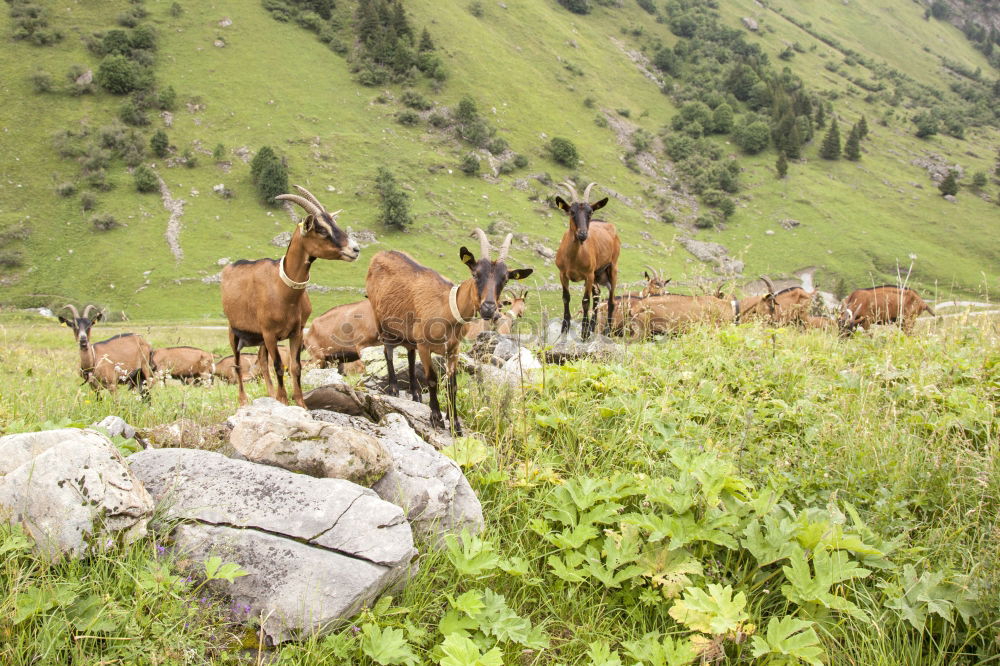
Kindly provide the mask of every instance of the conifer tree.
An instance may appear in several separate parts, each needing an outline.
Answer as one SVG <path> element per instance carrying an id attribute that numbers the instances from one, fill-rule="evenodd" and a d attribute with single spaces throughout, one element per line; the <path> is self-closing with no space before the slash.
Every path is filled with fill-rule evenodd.
<path id="1" fill-rule="evenodd" d="M 846 141 L 844 147 L 844 155 L 846 159 L 853 161 L 857 161 L 861 159 L 860 142 L 861 132 L 859 124 L 855 124 L 852 128 Z"/>
<path id="2" fill-rule="evenodd" d="M 779 179 L 784 179 L 787 173 L 788 167 L 787 159 L 784 151 L 779 151 L 775 166 Z"/>
<path id="3" fill-rule="evenodd" d="M 822 129 L 825 125 L 826 121 L 824 108 L 824 104 L 821 102 L 817 104 L 816 109 L 814 116 L 814 123 L 817 129 Z"/>
<path id="4" fill-rule="evenodd" d="M 862 116 L 857 125 L 858 126 L 859 136 L 860 139 L 866 139 L 869 133 L 869 128 L 865 116 Z"/>
<path id="5" fill-rule="evenodd" d="M 840 158 L 841 154 L 841 144 L 839 130 L 835 116 L 831 121 L 830 129 L 827 131 L 820 149 L 820 157 L 829 160 L 836 160 Z"/>
<path id="6" fill-rule="evenodd" d="M 953 196 L 958 193 L 959 186 L 958 188 L 957 178 L 955 170 L 949 170 L 948 174 L 937 187 L 943 196 L 951 195 Z"/>

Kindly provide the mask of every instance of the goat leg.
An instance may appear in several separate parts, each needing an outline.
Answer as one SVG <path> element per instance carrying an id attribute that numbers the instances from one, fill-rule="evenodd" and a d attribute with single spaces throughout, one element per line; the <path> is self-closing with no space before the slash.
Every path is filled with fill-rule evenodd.
<path id="1" fill-rule="evenodd" d="M 416 349 L 407 349 L 408 369 L 409 374 L 410 392 L 412 400 L 418 403 L 422 403 L 422 393 L 417 381 L 416 372 Z"/>
<path id="2" fill-rule="evenodd" d="M 230 326 L 229 333 L 230 345 L 234 354 L 234 365 L 235 373 L 238 385 L 238 400 L 240 406 L 245 406 L 248 402 L 244 387 L 242 370 L 241 365 L 241 350 L 243 346 L 243 339 L 238 339 L 233 328 Z"/>
<path id="3" fill-rule="evenodd" d="M 560 275 L 562 286 L 562 296 L 564 311 L 561 329 L 561 335 L 566 333 L 569 330 L 571 321 L 570 316 L 570 295 L 568 282 L 568 278 L 561 274 Z"/>
<path id="4" fill-rule="evenodd" d="M 456 348 L 448 350 L 447 366 L 448 380 L 448 398 L 449 420 L 453 434 L 459 436 L 463 434 L 457 411 L 457 367 L 458 349 Z"/>
<path id="5" fill-rule="evenodd" d="M 387 373 L 389 385 L 387 393 L 392 396 L 399 396 L 398 382 L 395 371 L 394 364 L 394 345 L 384 344 L 384 354 L 387 365 Z"/>
<path id="6" fill-rule="evenodd" d="M 429 391 L 429 395 L 430 419 L 432 427 L 444 429 L 444 420 L 440 410 L 440 406 L 438 398 L 438 379 L 437 374 L 432 362 L 430 349 L 425 345 L 419 345 L 418 350 L 422 364 L 424 365 L 425 374 Z"/>
<path id="7" fill-rule="evenodd" d="M 585 282 L 582 304 L 583 308 L 581 331 L 581 337 L 584 341 L 589 338 L 594 328 L 594 323 L 591 319 L 590 315 L 590 311 L 593 289 L 593 276 Z"/>
<path id="8" fill-rule="evenodd" d="M 296 404 L 304 408 L 306 407 L 301 387 L 301 361 L 300 357 L 303 344 L 301 329 L 298 329 L 289 339 L 289 373 L 291 380 L 293 392 L 293 398 Z M 280 353 L 277 361 L 280 361 Z"/>

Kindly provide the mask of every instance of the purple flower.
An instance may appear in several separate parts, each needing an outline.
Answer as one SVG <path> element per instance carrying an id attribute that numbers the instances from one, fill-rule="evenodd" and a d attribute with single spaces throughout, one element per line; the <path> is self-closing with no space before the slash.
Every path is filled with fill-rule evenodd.
<path id="1" fill-rule="evenodd" d="M 155 548 L 158 555 L 162 555 L 166 553 L 166 548 L 163 546 L 159 544 L 155 544 Z"/>
<path id="2" fill-rule="evenodd" d="M 355 634 L 359 633 L 362 630 L 357 626 L 352 626 L 351 629 L 351 631 Z"/>

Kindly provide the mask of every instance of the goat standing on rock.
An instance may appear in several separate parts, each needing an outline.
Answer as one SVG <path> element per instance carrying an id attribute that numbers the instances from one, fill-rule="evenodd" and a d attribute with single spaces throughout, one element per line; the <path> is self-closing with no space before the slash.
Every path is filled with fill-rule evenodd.
<path id="1" fill-rule="evenodd" d="M 63 307 L 72 313 L 72 319 L 59 315 L 58 320 L 72 329 L 80 350 L 80 372 L 84 379 L 95 391 L 102 387 L 114 393 L 119 383 L 126 384 L 139 390 L 144 399 L 148 399 L 148 388 L 146 384 L 153 378 L 150 360 L 152 348 L 141 336 L 130 333 L 120 334 L 106 340 L 91 344 L 90 333 L 92 326 L 103 318 L 103 313 L 99 311 L 92 317 L 88 316 L 94 305 L 88 305 L 81 316 L 73 305 L 67 305 Z"/>
<path id="2" fill-rule="evenodd" d="M 562 238 L 555 261 L 559 270 L 562 287 L 564 311 L 561 333 L 566 333 L 570 326 L 569 283 L 584 281 L 582 331 L 582 336 L 585 340 L 596 326 L 596 311 L 599 291 L 595 289 L 595 284 L 608 287 L 607 330 L 612 328 L 615 307 L 614 294 L 618 276 L 617 264 L 621 245 L 614 225 L 600 220 L 591 220 L 593 212 L 605 206 L 608 201 L 606 197 L 594 203 L 589 203 L 590 192 L 595 183 L 591 183 L 585 188 L 582 199 L 578 196 L 573 183 L 567 180 L 563 185 L 572 200 L 570 204 L 558 195 L 554 202 L 569 215 L 569 226 Z M 589 318 L 592 295 L 594 299 L 595 315 L 593 319 Z"/>
<path id="3" fill-rule="evenodd" d="M 260 346 L 260 367 L 270 396 L 285 404 L 288 400 L 284 385 L 282 361 L 277 348 L 277 341 L 289 339 L 289 362 L 294 400 L 300 406 L 305 407 L 300 382 L 301 369 L 300 358 L 304 325 L 311 313 L 311 304 L 306 292 L 311 264 L 318 258 L 334 260 L 355 261 L 361 249 L 336 223 L 337 212 L 329 213 L 307 189 L 296 185 L 296 189 L 303 195 L 283 194 L 274 198 L 296 203 L 309 213 L 306 219 L 296 226 L 283 259 L 241 260 L 227 266 L 222 270 L 221 287 L 223 308 L 229 323 L 229 339 L 234 355 L 235 373 L 239 386 L 239 404 L 244 405 L 248 402 L 244 389 L 240 350 L 246 346 Z M 277 392 L 273 387 L 268 366 L 268 358 L 272 359 L 277 381 Z"/>
<path id="4" fill-rule="evenodd" d="M 380 338 L 384 345 L 391 395 L 398 395 L 398 386 L 393 363 L 393 351 L 396 346 L 404 346 L 408 351 L 409 374 L 412 398 L 419 403 L 421 398 L 415 375 L 415 351 L 420 354 L 430 393 L 431 423 L 436 427 L 444 427 L 437 392 L 437 374 L 431 361 L 431 352 L 445 356 L 447 364 L 449 422 L 457 435 L 462 433 L 456 406 L 457 381 L 455 376 L 459 346 L 465 331 L 465 325 L 478 315 L 490 321 L 497 315 L 497 300 L 508 280 L 520 280 L 532 274 L 532 268 L 508 270 L 505 262 L 512 237 L 509 233 L 500 249 L 496 260 L 490 261 L 490 243 L 482 229 L 475 229 L 481 245 L 481 255 L 478 261 L 466 247 L 460 247 L 459 256 L 473 276 L 456 286 L 433 270 L 417 263 L 407 255 L 398 251 L 382 251 L 373 257 L 367 274 L 366 290 L 374 312 Z"/>

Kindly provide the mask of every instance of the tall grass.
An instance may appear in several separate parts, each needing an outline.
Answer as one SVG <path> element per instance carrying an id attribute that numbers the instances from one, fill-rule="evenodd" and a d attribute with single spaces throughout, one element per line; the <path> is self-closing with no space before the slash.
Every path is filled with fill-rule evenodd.
<path id="1" fill-rule="evenodd" d="M 993 320 L 983 318 L 929 325 L 909 338 L 890 328 L 840 341 L 828 334 L 752 326 L 696 330 L 686 335 L 630 347 L 619 360 L 547 366 L 536 384 L 511 393 L 463 379 L 459 406 L 469 427 L 484 435 L 488 445 L 466 471 L 484 506 L 485 532 L 439 551 L 420 545 L 419 572 L 395 599 L 364 612 L 334 633 L 274 649 L 275 663 L 473 663 L 473 647 L 483 663 L 566 664 L 657 663 L 656 650 L 696 648 L 734 662 L 781 661 L 777 652 L 762 653 L 772 621 L 802 621 L 804 645 L 814 639 L 825 663 L 890 664 L 982 663 L 997 659 L 1000 562 L 994 542 L 1000 526 L 1000 419 L 1000 335 Z M 110 615 L 134 606 L 132 583 L 158 561 L 155 535 L 111 556 L 100 554 L 86 561 L 45 567 L 21 550 L 0 557 L 0 631 L 10 663 L 29 663 L 33 655 L 69 655 L 81 661 L 123 658 L 115 637 L 159 653 L 180 649 L 191 662 L 222 663 L 240 658 L 241 631 L 227 624 L 224 599 L 188 618 L 182 610 L 199 606 L 191 585 L 163 592 L 162 625 L 190 624 L 186 630 L 159 635 L 128 621 L 100 638 L 76 641 L 68 633 L 52 634 L 68 612 L 58 605 L 15 625 L 10 618 L 29 588 L 94 585 Z M 37 322 L 6 318 L 0 333 L 6 352 L 0 364 L 4 390 L 0 405 L 0 423 L 5 433 L 64 420 L 86 424 L 113 410 L 140 426 L 184 416 L 206 422 L 222 419 L 236 404 L 231 388 L 170 386 L 155 391 L 150 406 L 124 395 L 100 401 L 77 383 L 70 339 L 37 330 Z M 847 574 L 822 602 L 793 601 L 791 568 L 797 556 L 819 577 L 820 550 L 871 573 Z M 695 604 L 695 591 L 732 587 L 732 618 L 715 607 L 705 613 L 730 627 L 717 633 L 693 630 L 691 617 L 678 621 L 678 605 Z M 677 531 L 657 538 L 653 525 L 687 515 L 699 531 L 714 523 L 717 534 L 674 547 Z M 803 547 L 770 563 L 750 534 L 756 528 L 765 540 L 785 528 L 789 536 L 767 547 Z M 676 555 L 688 573 L 659 581 L 650 575 Z M 666 508 L 672 492 L 693 506 L 681 514 Z M 208 348 L 222 334 L 187 330 Z M 578 554 L 577 579 L 552 561 L 571 562 Z"/>

